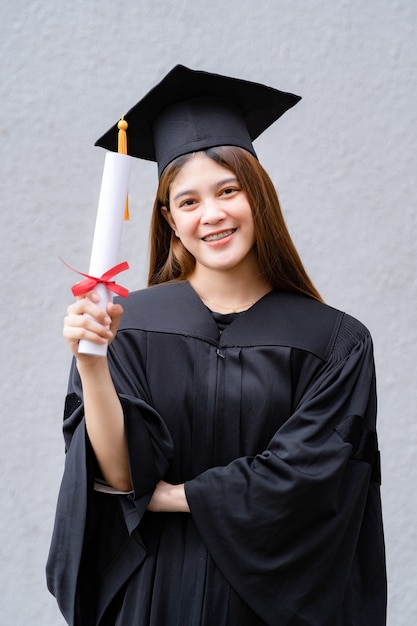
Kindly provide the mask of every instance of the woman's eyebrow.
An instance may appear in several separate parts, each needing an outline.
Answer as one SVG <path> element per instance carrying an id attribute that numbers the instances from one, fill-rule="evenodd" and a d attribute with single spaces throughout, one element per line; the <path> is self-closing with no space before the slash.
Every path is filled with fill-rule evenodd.
<path id="1" fill-rule="evenodd" d="M 238 183 L 238 179 L 234 176 L 233 177 L 227 178 L 216 182 L 212 187 L 215 188 L 221 187 L 226 184 L 233 183 Z M 182 190 L 177 193 L 173 198 L 174 201 L 176 201 L 183 196 L 190 195 L 194 195 L 198 193 L 199 192 L 195 189 L 190 189 L 186 190 Z"/>
<path id="2" fill-rule="evenodd" d="M 196 190 L 190 189 L 188 190 L 184 190 L 179 192 L 174 196 L 173 200 L 175 201 L 182 197 L 183 196 L 190 195 L 194 195 L 198 192 Z"/>

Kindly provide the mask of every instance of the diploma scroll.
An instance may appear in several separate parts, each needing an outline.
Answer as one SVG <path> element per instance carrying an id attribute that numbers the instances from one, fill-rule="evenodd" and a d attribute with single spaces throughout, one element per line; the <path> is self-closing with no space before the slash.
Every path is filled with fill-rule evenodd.
<path id="1" fill-rule="evenodd" d="M 98 277 L 102 275 L 118 263 L 128 186 L 131 162 L 130 156 L 114 152 L 110 152 L 106 154 L 99 200 L 94 234 L 90 262 L 89 275 Z M 107 344 L 100 345 L 86 340 L 81 340 L 78 349 L 79 353 L 97 356 L 107 356 Z M 112 299 L 112 295 L 109 289 L 103 284 L 98 284 L 95 288 L 96 293 L 100 296 L 99 306 L 104 310 Z"/>

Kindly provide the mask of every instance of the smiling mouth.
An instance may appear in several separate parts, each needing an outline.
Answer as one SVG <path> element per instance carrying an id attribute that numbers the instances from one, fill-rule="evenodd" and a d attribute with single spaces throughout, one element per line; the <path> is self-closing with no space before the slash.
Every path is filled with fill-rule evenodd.
<path id="1" fill-rule="evenodd" d="M 216 233 L 203 238 L 203 241 L 209 242 L 218 241 L 227 237 L 228 237 L 234 233 L 238 229 L 229 229 L 231 230 L 220 232 L 221 233 Z"/>

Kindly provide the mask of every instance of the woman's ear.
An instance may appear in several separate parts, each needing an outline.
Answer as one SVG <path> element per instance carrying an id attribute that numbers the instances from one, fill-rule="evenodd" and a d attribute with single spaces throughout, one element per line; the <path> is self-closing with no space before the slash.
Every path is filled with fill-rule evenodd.
<path id="1" fill-rule="evenodd" d="M 175 223 L 172 217 L 172 215 L 168 208 L 165 206 L 161 206 L 161 211 L 164 217 L 174 232 L 177 237 L 178 237 L 178 233 L 177 232 Z"/>

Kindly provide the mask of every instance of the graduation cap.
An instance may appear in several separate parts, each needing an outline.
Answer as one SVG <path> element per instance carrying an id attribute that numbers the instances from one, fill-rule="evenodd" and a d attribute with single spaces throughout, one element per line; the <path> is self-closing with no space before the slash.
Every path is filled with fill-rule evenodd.
<path id="1" fill-rule="evenodd" d="M 157 85 L 123 116 L 122 120 L 107 131 L 95 144 L 113 151 L 126 151 L 131 156 L 157 162 L 159 177 L 170 162 L 178 156 L 216 146 L 227 145 L 242 147 L 257 157 L 251 142 L 300 100 L 299 96 L 285 92 L 257 83 L 206 72 L 193 70 L 177 64 Z M 118 135 L 127 129 L 127 148 L 118 146 Z"/>

